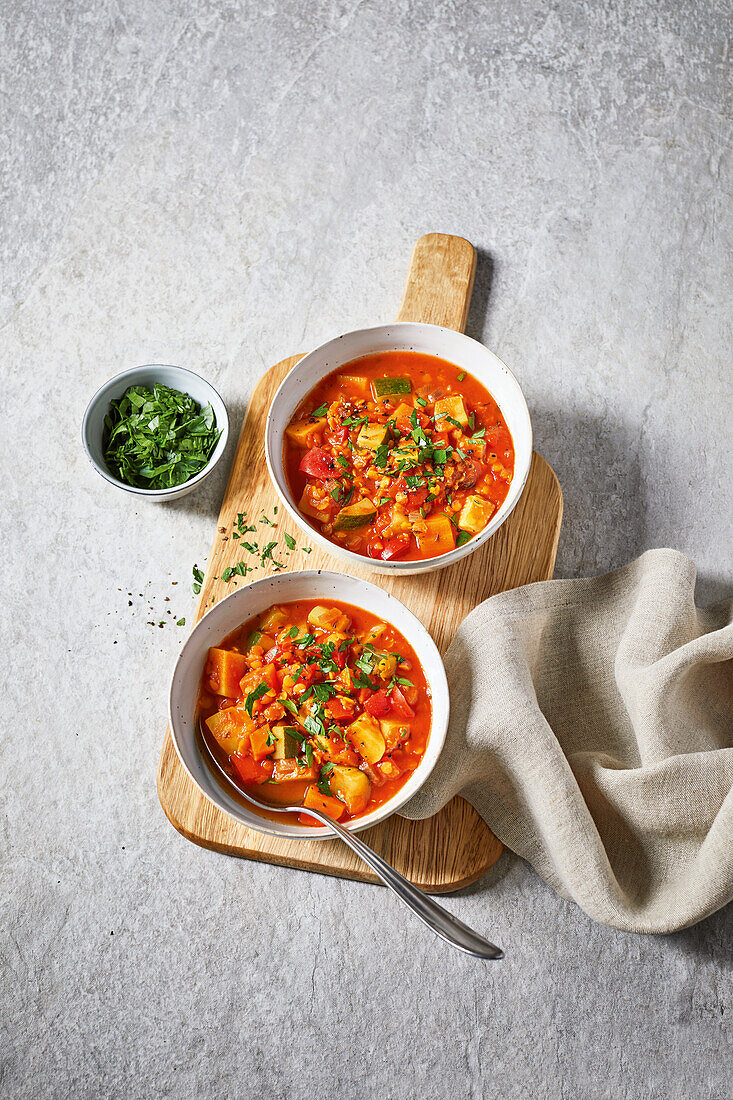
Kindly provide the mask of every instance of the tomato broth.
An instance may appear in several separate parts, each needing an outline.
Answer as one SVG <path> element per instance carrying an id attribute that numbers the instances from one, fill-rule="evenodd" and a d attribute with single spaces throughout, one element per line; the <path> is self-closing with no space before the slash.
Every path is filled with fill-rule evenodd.
<path id="1" fill-rule="evenodd" d="M 511 434 L 496 401 L 478 380 L 444 359 L 409 351 L 391 351 L 354 360 L 325 377 L 300 404 L 286 430 L 283 459 L 288 485 L 301 513 L 331 542 L 373 559 L 414 561 L 436 557 L 464 544 L 486 527 L 506 499 L 514 472 L 515 454 Z"/>
<path id="2" fill-rule="evenodd" d="M 209 651 L 200 686 L 197 712 L 201 733 L 238 786 L 269 803 L 317 808 L 343 823 L 361 817 L 387 802 L 402 788 L 423 758 L 430 733 L 432 711 L 429 686 L 414 649 L 396 628 L 364 609 L 332 600 L 305 600 L 276 605 L 246 623 Z M 304 825 L 322 824 L 304 812 L 296 819 Z"/>

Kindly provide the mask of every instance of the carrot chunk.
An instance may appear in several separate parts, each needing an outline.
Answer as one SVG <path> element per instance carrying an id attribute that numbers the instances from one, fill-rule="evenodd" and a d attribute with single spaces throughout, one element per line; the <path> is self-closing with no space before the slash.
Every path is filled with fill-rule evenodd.
<path id="1" fill-rule="evenodd" d="M 250 756 L 235 754 L 231 756 L 231 762 L 240 779 L 246 783 L 256 783 L 261 784 L 267 781 L 272 775 L 273 767 L 272 761 L 256 761 Z"/>
<path id="2" fill-rule="evenodd" d="M 319 810 L 335 820 L 339 820 L 343 815 L 346 809 L 345 804 L 338 799 L 328 796 L 322 794 L 316 786 L 310 786 L 307 790 L 303 802 L 303 809 L 311 808 Z"/>
<path id="3" fill-rule="evenodd" d="M 260 761 L 273 754 L 275 750 L 275 744 L 274 740 L 270 735 L 270 727 L 264 726 L 251 731 L 250 736 L 250 748 L 252 756 L 256 761 Z"/>

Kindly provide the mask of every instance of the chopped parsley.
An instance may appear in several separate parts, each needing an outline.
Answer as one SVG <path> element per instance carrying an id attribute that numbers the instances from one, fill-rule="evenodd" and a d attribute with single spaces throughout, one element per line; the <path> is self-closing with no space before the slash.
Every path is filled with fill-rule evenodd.
<path id="1" fill-rule="evenodd" d="M 206 467 L 222 432 L 216 428 L 216 419 L 211 405 L 201 406 L 188 394 L 157 383 L 151 388 L 144 386 L 130 386 L 120 398 L 112 400 L 104 420 L 103 446 L 105 463 L 113 475 L 127 485 L 150 490 L 173 488 L 190 480 Z"/>

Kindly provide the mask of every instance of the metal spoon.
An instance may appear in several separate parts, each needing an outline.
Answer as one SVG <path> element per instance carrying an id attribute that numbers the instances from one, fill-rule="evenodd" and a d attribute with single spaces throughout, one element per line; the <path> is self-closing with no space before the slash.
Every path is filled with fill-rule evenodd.
<path id="1" fill-rule="evenodd" d="M 354 834 L 349 832 L 321 811 L 308 807 L 307 814 L 316 818 L 341 838 L 378 876 L 420 919 L 438 935 L 463 952 L 482 959 L 497 960 L 504 958 L 503 951 L 467 926 L 401 875 Z M 279 806 L 257 800 L 239 786 L 215 758 L 205 738 L 202 738 L 209 759 L 222 777 L 237 791 L 238 795 L 257 808 L 276 813 L 303 813 L 303 806 Z"/>

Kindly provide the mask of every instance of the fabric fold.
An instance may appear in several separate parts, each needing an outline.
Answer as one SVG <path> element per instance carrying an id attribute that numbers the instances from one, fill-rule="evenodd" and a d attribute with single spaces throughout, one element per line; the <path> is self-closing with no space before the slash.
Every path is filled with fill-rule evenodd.
<path id="1" fill-rule="evenodd" d="M 697 923 L 733 898 L 733 600 L 704 610 L 694 604 L 695 565 L 674 550 L 652 550 L 623 568 L 593 579 L 547 581 L 498 594 L 475 609 L 461 625 L 445 657 L 451 697 L 451 720 L 445 747 L 431 778 L 401 813 L 410 819 L 431 816 L 458 792 L 468 799 L 507 847 L 529 861 L 549 884 L 600 922 L 632 932 L 665 933 Z"/>

